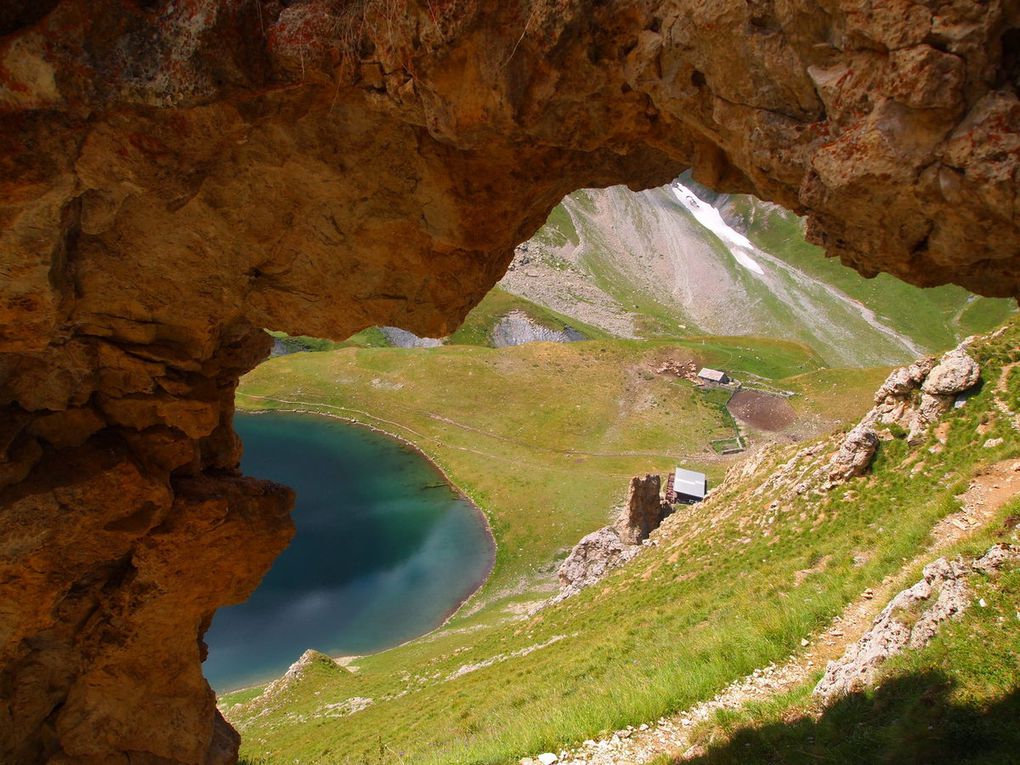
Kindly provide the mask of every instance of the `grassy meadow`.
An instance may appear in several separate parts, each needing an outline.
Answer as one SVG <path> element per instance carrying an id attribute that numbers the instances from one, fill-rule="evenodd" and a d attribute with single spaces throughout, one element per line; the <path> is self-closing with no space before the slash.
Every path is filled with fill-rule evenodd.
<path id="1" fill-rule="evenodd" d="M 950 411 L 946 444 L 935 454 L 932 441 L 912 448 L 901 438 L 883 443 L 871 474 L 832 494 L 777 496 L 754 490 L 800 447 L 772 446 L 753 475 L 734 477 L 703 504 L 677 512 L 652 548 L 598 585 L 562 603 L 531 614 L 525 606 L 544 594 L 558 561 L 580 536 L 606 522 L 632 474 L 665 469 L 678 462 L 705 469 L 715 486 L 730 463 L 715 456 L 706 444 L 728 429 L 720 410 L 682 381 L 653 372 L 662 361 L 688 356 L 801 393 L 792 400 L 799 412 L 823 416 L 837 406 L 844 426 L 864 411 L 883 372 L 825 370 L 809 352 L 752 338 L 652 343 L 602 339 L 565 345 L 536 344 L 500 350 L 471 346 L 405 350 L 352 348 L 274 358 L 244 379 L 237 403 L 244 409 L 298 408 L 350 418 L 406 438 L 424 451 L 487 513 L 500 549 L 492 579 L 444 628 L 401 647 L 357 660 L 357 674 L 320 660 L 268 699 L 253 700 L 259 688 L 222 697 L 221 707 L 243 735 L 242 753 L 253 763 L 505 763 L 684 708 L 758 667 L 799 652 L 801 639 L 819 629 L 864 589 L 889 576 L 916 576 L 900 568 L 924 547 L 933 524 L 959 506 L 956 497 L 982 465 L 1020 454 L 1019 441 L 991 404 L 1000 367 L 1017 359 L 1020 325 L 1015 320 L 1006 334 L 977 348 L 986 383 L 964 408 Z M 1004 442 L 985 450 L 980 443 L 998 435 Z M 720 742 L 743 723 L 714 733 Z M 1015 639 L 1015 630 L 990 642 Z M 923 470 L 905 469 L 923 459 Z"/>
<path id="2" fill-rule="evenodd" d="M 817 366 L 811 354 L 797 346 L 739 337 L 732 345 L 721 339 L 671 344 L 602 340 L 565 344 L 540 343 L 499 350 L 463 344 L 432 349 L 346 348 L 324 353 L 299 353 L 274 358 L 246 376 L 236 401 L 244 410 L 299 409 L 350 419 L 402 437 L 424 451 L 488 516 L 499 545 L 496 566 L 483 597 L 503 589 L 519 590 L 520 578 L 549 572 L 582 535 L 606 523 L 624 497 L 630 476 L 647 472 L 665 472 L 680 463 L 705 471 L 716 484 L 732 460 L 719 459 L 709 442 L 734 435 L 732 422 L 719 403 L 697 391 L 689 382 L 655 372 L 664 361 L 722 363 L 729 369 L 790 372 Z"/>
<path id="3" fill-rule="evenodd" d="M 820 672 L 805 684 L 767 701 L 751 703 L 741 710 L 721 712 L 697 728 L 692 738 L 704 753 L 681 761 L 705 765 L 740 762 L 943 762 L 1003 765 L 1014 762 L 1020 745 L 1020 646 L 1020 569 L 1012 568 L 995 576 L 971 575 L 972 603 L 960 619 L 945 623 L 927 648 L 902 653 L 886 663 L 880 685 L 848 696 L 821 710 L 810 694 Z M 970 538 L 942 552 L 945 557 L 978 558 L 994 543 L 1016 538 L 1010 532 L 1020 514 L 1019 497 L 1001 508 L 992 523 Z M 899 577 L 897 587 L 907 587 L 920 578 L 920 571 L 911 568 Z M 664 756 L 657 765 L 671 765 L 674 759 Z"/>

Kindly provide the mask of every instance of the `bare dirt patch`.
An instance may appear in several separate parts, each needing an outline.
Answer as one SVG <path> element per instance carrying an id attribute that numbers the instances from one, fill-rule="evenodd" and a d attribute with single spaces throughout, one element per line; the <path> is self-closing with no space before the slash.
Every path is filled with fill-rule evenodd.
<path id="1" fill-rule="evenodd" d="M 726 406 L 732 415 L 743 423 L 758 430 L 773 432 L 781 431 L 793 424 L 797 418 L 795 410 L 784 397 L 753 390 L 741 390 L 734 394 Z"/>

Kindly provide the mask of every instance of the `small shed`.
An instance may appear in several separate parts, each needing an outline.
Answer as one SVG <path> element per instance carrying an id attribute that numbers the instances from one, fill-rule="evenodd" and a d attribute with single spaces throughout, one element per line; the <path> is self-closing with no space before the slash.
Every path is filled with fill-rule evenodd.
<path id="1" fill-rule="evenodd" d="M 702 368 L 698 373 L 698 378 L 703 381 L 723 385 L 730 383 L 730 379 L 726 373 L 722 371 L 709 368 Z"/>
<path id="2" fill-rule="evenodd" d="M 672 487 L 675 502 L 690 504 L 703 500 L 707 493 L 707 479 L 705 474 L 677 467 L 673 476 Z"/>

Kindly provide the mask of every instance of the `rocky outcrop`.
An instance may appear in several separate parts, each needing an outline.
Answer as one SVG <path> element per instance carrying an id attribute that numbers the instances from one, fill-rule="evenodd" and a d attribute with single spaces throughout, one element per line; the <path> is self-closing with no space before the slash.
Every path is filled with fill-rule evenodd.
<path id="1" fill-rule="evenodd" d="M 561 590 L 552 602 L 558 602 L 599 581 L 614 568 L 628 561 L 640 552 L 643 543 L 671 512 L 672 508 L 660 495 L 660 475 L 647 474 L 631 478 L 626 503 L 615 522 L 583 537 L 575 546 L 559 568 L 558 575 Z"/>
<path id="2" fill-rule="evenodd" d="M 849 432 L 830 462 L 828 468 L 828 477 L 830 482 L 839 483 L 864 474 L 868 468 L 878 448 L 879 442 L 878 436 L 873 429 L 865 425 L 858 425 Z"/>
<path id="3" fill-rule="evenodd" d="M 16 395 L 23 406 L 8 406 L 2 428 L 6 457 L 0 491 L 0 706 L 0 760 L 11 763 L 116 761 L 111 753 L 140 762 L 233 762 L 238 738 L 216 713 L 214 695 L 201 674 L 202 636 L 218 606 L 244 601 L 290 538 L 292 493 L 282 486 L 237 475 L 240 446 L 230 427 L 235 377 L 268 350 L 268 335 L 248 333 L 225 345 L 220 359 L 201 362 L 182 356 L 160 358 L 155 348 L 69 342 L 64 349 L 79 366 L 62 365 L 42 354 L 1 361 L 8 395 Z M 101 359 L 106 366 L 90 369 L 89 362 Z"/>
<path id="4" fill-rule="evenodd" d="M 965 403 L 962 395 L 972 390 L 980 380 L 980 367 L 966 351 L 971 338 L 939 359 L 926 357 L 893 371 L 876 391 L 873 408 L 845 435 L 805 446 L 779 465 L 750 493 L 754 497 L 773 496 L 769 506 L 772 511 L 802 495 L 823 495 L 868 472 L 883 439 L 894 439 L 890 426 L 906 429 L 908 441 L 914 446 L 924 440 L 932 426 L 957 402 Z M 768 456 L 768 450 L 758 450 L 726 477 L 745 478 L 754 473 Z M 932 380 L 926 392 L 924 387 L 930 376 Z"/>
<path id="5" fill-rule="evenodd" d="M 980 368 L 961 346 L 945 355 L 927 376 L 921 386 L 921 394 L 915 417 L 911 425 L 910 440 L 918 440 L 931 425 L 938 421 L 953 404 L 955 397 L 976 385 L 980 377 Z"/>
<path id="6" fill-rule="evenodd" d="M 498 348 L 514 346 L 534 342 L 547 342 L 562 343 L 579 341 L 587 339 L 583 334 L 568 326 L 558 330 L 544 326 L 535 321 L 525 312 L 517 310 L 512 310 L 498 320 L 491 333 L 491 340 L 492 346 Z"/>
<path id="7" fill-rule="evenodd" d="M 978 365 L 967 353 L 963 347 L 958 347 L 943 356 L 935 367 L 928 373 L 920 387 L 922 393 L 934 396 L 954 396 L 967 390 L 976 385 L 980 377 L 980 369 Z"/>
<path id="8" fill-rule="evenodd" d="M 1007 543 L 996 543 L 983 556 L 972 563 L 972 569 L 989 577 L 1008 565 L 1014 565 L 1020 562 L 1020 546 Z"/>
<path id="9" fill-rule="evenodd" d="M 658 474 L 647 474 L 643 476 L 636 476 L 631 479 L 626 504 L 613 527 L 622 541 L 628 545 L 638 545 L 646 539 L 652 531 L 658 528 L 664 518 L 671 513 L 672 508 L 662 497 L 660 492 L 661 480 Z"/>
<path id="10" fill-rule="evenodd" d="M 755 193 L 808 216 L 810 236 L 863 273 L 886 271 L 921 285 L 953 281 L 992 296 L 1020 292 L 1016 182 L 1018 133 L 1015 3 L 948 1 L 933 9 L 907 0 L 878 4 L 532 0 L 522 3 L 397 0 L 125 2 L 121 0 L 10 0 L 0 12 L 0 564 L 0 759 L 7 761 L 196 763 L 231 754 L 200 673 L 201 637 L 216 607 L 245 597 L 289 537 L 286 490 L 242 477 L 231 421 L 235 381 L 270 351 L 262 328 L 339 339 L 370 325 L 397 325 L 423 336 L 445 336 L 501 275 L 518 243 L 534 232 L 563 193 L 584 186 L 664 184 L 686 168 L 714 188 Z"/>
<path id="11" fill-rule="evenodd" d="M 444 343 L 442 339 L 420 337 L 412 333 L 397 327 L 382 327 L 381 330 L 389 343 L 395 347 L 404 348 L 431 348 L 440 346 Z"/>
<path id="12" fill-rule="evenodd" d="M 920 359 L 907 366 L 894 370 L 876 392 L 874 399 L 875 405 L 869 414 L 865 419 L 870 422 L 885 424 L 895 424 L 909 428 L 915 405 L 915 393 L 936 364 L 936 357 L 929 356 Z"/>
<path id="13" fill-rule="evenodd" d="M 558 601 L 571 596 L 602 579 L 609 571 L 634 557 L 641 549 L 640 545 L 625 544 L 613 526 L 606 526 L 583 537 L 573 549 L 558 569 L 558 578 L 561 589 L 554 601 Z"/>
<path id="14" fill-rule="evenodd" d="M 866 473 L 878 449 L 880 441 L 877 429 L 893 424 L 908 430 L 908 441 L 918 443 L 933 425 L 950 409 L 957 396 L 973 388 L 980 380 L 980 367 L 966 352 L 968 340 L 936 361 L 934 357 L 924 357 L 907 366 L 894 370 L 876 392 L 875 405 L 846 436 L 827 465 L 828 489 Z"/>
<path id="15" fill-rule="evenodd" d="M 829 662 L 824 675 L 814 689 L 815 695 L 828 700 L 854 692 L 874 683 L 880 668 L 886 660 L 907 648 L 920 648 L 926 646 L 944 620 L 958 617 L 968 606 L 969 598 L 966 580 L 967 567 L 960 561 L 951 561 L 941 558 L 924 568 L 922 580 L 895 596 L 876 618 L 872 627 L 858 642 L 850 646 L 839 660 Z"/>
<path id="16" fill-rule="evenodd" d="M 927 357 L 892 372 L 876 393 L 875 405 L 862 421 L 862 427 L 875 427 L 894 424 L 908 431 L 908 438 L 912 444 L 920 441 L 928 431 L 951 407 L 958 396 L 974 387 L 980 381 L 980 367 L 966 352 L 969 339 L 936 361 L 933 357 Z"/>
<path id="17" fill-rule="evenodd" d="M 823 676 L 814 689 L 814 694 L 827 701 L 852 693 L 873 684 L 886 660 L 908 648 L 919 649 L 927 645 L 937 633 L 941 624 L 947 620 L 958 618 L 969 606 L 971 596 L 966 577 L 971 570 L 990 575 L 1006 565 L 1020 562 L 1020 548 L 1000 542 L 968 567 L 960 558 L 951 562 L 942 557 L 925 567 L 921 581 L 896 595 L 875 619 L 872 627 L 836 661 L 830 661 Z"/>

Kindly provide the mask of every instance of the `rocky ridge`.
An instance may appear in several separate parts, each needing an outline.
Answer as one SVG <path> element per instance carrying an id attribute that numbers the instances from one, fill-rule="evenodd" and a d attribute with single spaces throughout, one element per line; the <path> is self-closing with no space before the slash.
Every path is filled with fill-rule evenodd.
<path id="1" fill-rule="evenodd" d="M 814 689 L 814 694 L 828 702 L 873 684 L 886 660 L 908 648 L 915 649 L 923 648 L 931 641 L 944 621 L 959 618 L 971 602 L 967 578 L 971 570 L 990 575 L 1009 563 L 1020 561 L 1020 547 L 1001 542 L 993 547 L 968 567 L 962 559 L 949 561 L 942 557 L 925 567 L 920 581 L 896 595 L 875 619 L 872 628 L 855 643 L 849 646 L 841 658 L 828 664 L 825 673 Z"/>
<path id="2" fill-rule="evenodd" d="M 882 441 L 894 437 L 889 427 L 898 427 L 908 431 L 908 441 L 917 444 L 954 404 L 965 405 L 965 395 L 980 381 L 980 367 L 966 352 L 966 347 L 974 338 L 969 338 L 939 359 L 926 357 L 893 371 L 876 392 L 874 407 L 844 436 L 834 443 L 818 442 L 805 447 L 796 453 L 755 490 L 755 496 L 780 493 L 781 497 L 771 503 L 777 509 L 787 497 L 811 492 L 824 494 L 866 473 Z M 765 457 L 766 452 L 759 452 L 738 470 L 753 472 Z"/>
<path id="3" fill-rule="evenodd" d="M 437 338 L 430 338 L 420 337 L 412 333 L 397 327 L 382 327 L 381 331 L 391 345 L 400 348 L 431 348 L 443 345 L 444 340 Z"/>
<path id="4" fill-rule="evenodd" d="M 828 489 L 865 473 L 879 447 L 880 438 L 877 428 L 893 425 L 908 431 L 908 440 L 912 443 L 919 443 L 931 428 L 949 409 L 960 396 L 975 386 L 980 378 L 980 366 L 966 353 L 966 347 L 974 338 L 969 338 L 937 360 L 933 357 L 926 357 L 893 371 L 875 394 L 875 405 L 847 435 L 828 465 Z"/>
<path id="5" fill-rule="evenodd" d="M 215 712 L 211 690 L 201 677 L 202 637 L 217 607 L 245 598 L 291 535 L 286 489 L 239 475 L 240 447 L 231 427 L 235 382 L 270 352 L 262 327 L 339 340 L 367 326 L 399 326 L 423 336 L 444 336 L 501 276 L 513 253 L 568 190 L 625 183 L 637 189 L 661 185 L 688 168 L 713 188 L 754 193 L 808 216 L 810 237 L 865 274 L 884 270 L 919 284 L 955 282 L 992 296 L 1020 293 L 1016 183 L 1019 109 L 1013 42 L 1019 24 L 1015 3 L 947 1 L 936 8 L 901 0 L 864 12 L 856 5 L 546 1 L 519 3 L 248 0 L 126 3 L 119 0 L 11 0 L 0 13 L 0 503 L 0 601 L 6 628 L 0 637 L 0 757 L 8 761 L 210 763 L 235 760 L 236 739 Z"/>

